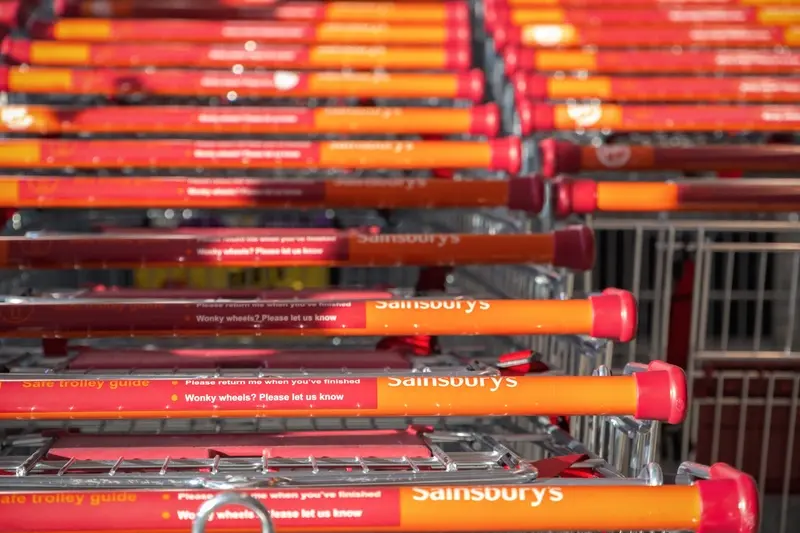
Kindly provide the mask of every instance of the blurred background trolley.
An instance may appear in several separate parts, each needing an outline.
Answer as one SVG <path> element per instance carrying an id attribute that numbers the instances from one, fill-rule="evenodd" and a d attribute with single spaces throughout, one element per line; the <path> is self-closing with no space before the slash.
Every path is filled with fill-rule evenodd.
<path id="1" fill-rule="evenodd" d="M 0 182 L 8 232 L 0 239 L 2 360 L 0 386 L 0 533 L 121 530 L 154 531 L 254 530 L 543 531 L 681 530 L 748 533 L 758 527 L 758 496 L 752 478 L 714 458 L 709 468 L 690 461 L 661 468 L 662 423 L 681 426 L 698 380 L 680 369 L 687 364 L 652 346 L 651 326 L 661 297 L 639 287 L 643 265 L 609 282 L 603 271 L 612 246 L 599 218 L 564 225 L 563 218 L 619 208 L 614 202 L 591 205 L 595 182 L 560 175 L 601 169 L 577 144 L 539 143 L 535 131 L 564 129 L 555 100 L 603 96 L 685 103 L 715 92 L 756 101 L 795 102 L 790 79 L 765 78 L 745 92 L 743 80 L 665 90 L 641 80 L 590 79 L 555 83 L 545 78 L 547 69 L 527 66 L 529 34 L 539 43 L 595 44 L 548 14 L 544 30 L 516 30 L 517 25 L 542 22 L 514 5 L 452 1 L 346 2 L 69 0 L 51 3 L 1 2 L 0 18 L 9 29 L 3 43 Z M 732 154 L 701 147 L 701 155 L 604 144 L 615 169 L 722 170 Z M 792 146 L 736 148 L 737 167 L 758 171 L 791 170 Z M 760 46 L 761 28 L 728 28 L 744 46 Z M 648 189 L 639 194 L 656 211 L 687 204 L 685 193 L 669 205 Z M 657 45 L 681 35 L 707 43 L 712 40 L 675 25 Z M 589 15 L 585 24 L 620 23 L 618 18 Z M 722 208 L 694 196 L 697 211 Z M 638 320 L 648 333 L 634 343 Z M 750 205 L 731 193 L 739 211 Z M 775 210 L 792 211 L 791 199 Z M 791 46 L 792 29 L 780 34 Z"/>

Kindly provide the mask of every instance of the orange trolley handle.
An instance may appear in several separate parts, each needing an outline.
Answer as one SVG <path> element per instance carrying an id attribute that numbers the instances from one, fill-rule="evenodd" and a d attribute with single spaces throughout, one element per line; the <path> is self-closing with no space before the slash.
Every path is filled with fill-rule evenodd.
<path id="1" fill-rule="evenodd" d="M 161 18 L 151 19 L 66 18 L 53 21 L 34 20 L 29 26 L 30 36 L 36 39 L 81 42 L 168 42 L 243 43 L 250 41 L 261 43 L 383 45 L 438 45 L 469 42 L 472 37 L 468 21 L 453 21 L 449 24 L 391 24 L 384 22 L 286 21 L 254 20 L 170 19 Z"/>
<path id="2" fill-rule="evenodd" d="M 558 101 L 596 99 L 606 102 L 693 102 L 699 100 L 712 103 L 726 102 L 797 103 L 800 99 L 800 82 L 780 76 L 762 77 L 750 77 L 644 76 L 602 76 L 596 75 L 585 77 L 570 76 L 564 77 L 551 77 L 539 74 L 518 73 L 511 77 L 517 104 L 526 100 L 537 102 L 552 100 Z"/>
<path id="3" fill-rule="evenodd" d="M 485 22 L 487 29 L 492 30 L 502 25 L 521 26 L 532 24 L 573 24 L 585 26 L 617 25 L 624 26 L 640 25 L 651 26 L 663 24 L 694 25 L 735 24 L 743 23 L 748 24 L 781 26 L 795 24 L 800 20 L 800 10 L 794 6 L 715 6 L 711 8 L 704 6 L 673 6 L 666 8 L 662 5 L 618 7 L 569 8 L 551 7 L 509 7 L 499 6 L 485 11 Z"/>
<path id="4" fill-rule="evenodd" d="M 600 182 L 588 179 L 575 179 L 561 175 L 552 182 L 556 214 L 563 217 L 573 214 L 589 214 L 597 212 L 659 212 L 670 211 L 737 212 L 800 212 L 800 184 L 786 184 L 779 180 L 720 180 L 712 182 L 693 182 L 689 181 L 656 183 L 634 182 Z"/>
<path id="5" fill-rule="evenodd" d="M 334 169 L 427 169 L 433 168 L 466 169 L 479 168 L 516 174 L 522 165 L 520 140 L 514 136 L 499 139 L 459 141 L 267 141 L 222 140 L 212 141 L 178 139 L 164 140 L 83 140 L 61 139 L 17 139 L 0 141 L 0 167 L 13 168 L 62 168 L 69 165 L 78 168 L 154 168 L 188 168 L 293 169 L 323 168 Z"/>
<path id="6" fill-rule="evenodd" d="M 323 301 L 297 300 L 246 300 L 218 300 L 213 303 L 184 300 L 145 301 L 139 300 L 69 300 L 59 301 L 32 299 L 0 304 L 0 336 L 12 338 L 40 338 L 44 336 L 79 338 L 90 336 L 112 337 L 121 335 L 144 336 L 217 336 L 222 335 L 295 336 L 491 335 L 527 335 L 566 334 L 583 335 L 629 343 L 635 334 L 637 319 L 636 303 L 631 293 L 617 289 L 606 289 L 603 293 L 584 299 L 562 300 L 506 300 L 414 299 Z"/>
<path id="7" fill-rule="evenodd" d="M 611 130 L 618 133 L 629 132 L 699 132 L 722 131 L 735 133 L 743 131 L 759 131 L 768 132 L 800 130 L 800 105 L 747 105 L 713 104 L 700 106 L 688 104 L 670 104 L 666 105 L 593 103 L 589 104 L 555 104 L 535 103 L 524 100 L 516 102 L 516 108 L 520 133 L 526 136 L 538 132 L 585 130 Z"/>
<path id="8" fill-rule="evenodd" d="M 587 171 L 658 171 L 663 170 L 686 171 L 793 171 L 800 166 L 800 145 L 705 145 L 686 147 L 671 147 L 644 145 L 610 144 L 598 146 L 583 146 L 569 142 L 547 139 L 539 143 L 542 175 L 549 178 L 563 173 L 572 174 Z"/>
<path id="9" fill-rule="evenodd" d="M 778 46 L 796 47 L 800 33 L 797 26 L 780 27 L 749 24 L 732 24 L 695 27 L 691 25 L 670 23 L 652 26 L 636 25 L 606 25 L 600 26 L 565 24 L 534 24 L 519 26 L 499 24 L 493 34 L 496 50 L 501 53 L 507 45 L 531 47 L 542 49 L 555 48 L 578 48 L 592 46 L 602 49 L 611 48 L 663 48 L 671 46 L 704 47 L 719 49 L 735 47 L 769 49 Z"/>
<path id="10" fill-rule="evenodd" d="M 343 383 L 334 374 L 320 376 L 321 383 L 310 383 L 307 377 L 291 377 L 254 383 L 250 379 L 232 383 L 229 378 L 203 378 L 202 393 L 221 398 L 228 394 L 240 399 L 218 403 L 186 399 L 196 388 L 198 378 L 166 375 L 164 379 L 117 379 L 111 376 L 96 377 L 94 385 L 87 385 L 84 378 L 41 378 L 34 387 L 25 379 L 0 379 L 0 419 L 16 418 L 49 419 L 62 417 L 71 419 L 190 417 L 278 417 L 375 416 L 500 416 L 536 414 L 542 416 L 628 416 L 677 424 L 684 420 L 686 407 L 686 381 L 682 369 L 665 363 L 651 365 L 644 371 L 625 376 L 547 376 L 534 374 L 519 376 L 447 376 L 421 377 L 406 373 L 394 376 L 362 377 Z M 278 398 L 290 392 L 304 392 L 307 397 Z M 257 399 L 267 392 L 275 399 Z M 70 405 L 66 414 L 64 405 Z"/>
<path id="11" fill-rule="evenodd" d="M 795 52 L 777 52 L 766 49 L 758 50 L 736 49 L 702 50 L 691 49 L 679 52 L 659 50 L 625 50 L 603 49 L 595 51 L 570 49 L 562 50 L 540 50 L 518 46 L 509 46 L 503 51 L 504 69 L 509 78 L 518 72 L 535 71 L 542 72 L 579 71 L 607 74 L 707 74 L 711 75 L 723 73 L 748 74 L 790 74 L 796 71 L 800 62 L 800 55 Z"/>
<path id="12" fill-rule="evenodd" d="M 37 40 L 24 39 L 7 36 L 0 45 L 4 58 L 11 64 L 78 67 L 114 67 L 131 68 L 135 67 L 198 68 L 233 68 L 236 64 L 246 68 L 261 68 L 301 70 L 330 70 L 343 69 L 366 70 L 441 70 L 462 71 L 470 69 L 471 53 L 468 43 L 448 43 L 426 47 L 369 45 L 365 46 L 288 44 L 256 44 L 249 46 L 232 43 L 223 44 L 165 42 L 145 43 L 106 42 L 92 43 Z"/>
<path id="13" fill-rule="evenodd" d="M 541 483 L 506 485 L 377 486 L 369 488 L 369 498 L 360 498 L 351 491 L 345 498 L 338 499 L 339 488 L 332 487 L 323 498 L 319 488 L 286 487 L 237 490 L 234 494 L 246 502 L 254 501 L 265 514 L 271 513 L 276 532 L 315 531 L 404 532 L 506 531 L 510 532 L 545 531 L 687 530 L 699 533 L 756 533 L 759 521 L 758 495 L 754 479 L 724 463 L 717 463 L 709 468 L 685 464 L 682 468 L 702 477 L 689 484 L 652 486 L 639 485 L 598 485 L 595 480 L 571 480 L 547 479 Z M 202 500 L 211 497 L 214 503 L 226 501 L 215 498 L 224 492 L 211 490 L 194 491 L 180 490 L 186 498 L 177 498 L 177 491 L 136 489 L 128 491 L 11 492 L 4 506 L 8 514 L 0 525 L 0 533 L 79 531 L 95 533 L 124 529 L 142 531 L 157 530 L 169 533 L 184 533 L 187 529 L 186 512 L 194 513 Z M 329 509 L 338 503 L 344 508 L 358 510 L 358 518 L 349 517 L 332 521 L 326 512 L 321 519 L 316 509 Z M 225 529 L 238 533 L 257 531 L 259 526 L 258 518 L 225 522 Z M 313 509 L 317 518 L 296 519 L 304 509 Z M 79 498 L 83 501 L 98 500 L 107 504 L 79 506 L 73 502 Z M 109 525 L 107 508 L 113 504 L 116 520 Z M 48 502 L 48 513 L 41 512 L 40 500 Z M 203 508 L 213 512 L 214 506 L 206 502 Z M 272 491 L 281 492 L 281 497 L 269 497 Z"/>
<path id="14" fill-rule="evenodd" d="M 636 384 L 636 408 L 631 412 L 635 418 L 642 420 L 656 420 L 676 424 L 684 420 L 687 403 L 685 374 L 680 367 L 660 361 L 654 361 L 646 365 L 635 365 L 641 367 L 630 374 Z M 549 370 L 546 365 L 532 358 L 530 350 L 504 354 L 498 358 L 498 365 L 503 375 L 519 376 L 531 373 L 535 375 Z M 551 414 L 549 416 L 571 416 L 570 407 L 566 410 L 557 415 Z"/>
<path id="15" fill-rule="evenodd" d="M 135 94 L 153 96 L 198 97 L 215 97 L 228 95 L 232 91 L 242 98 L 330 98 L 347 97 L 370 98 L 438 98 L 468 100 L 477 103 L 483 99 L 484 78 L 482 71 L 424 73 L 320 72 L 297 71 L 249 72 L 238 73 L 220 70 L 192 70 L 170 69 L 145 70 L 114 68 L 83 69 L 60 67 L 53 68 L 37 66 L 28 68 L 12 67 L 0 67 L 0 90 L 32 94 L 63 93 L 73 95 L 96 95 L 108 97 L 117 97 Z"/>
<path id="16" fill-rule="evenodd" d="M 252 107 L 164 106 L 107 106 L 95 107 L 31 105 L 19 106 L 4 106 L 0 131 L 18 133 L 26 132 L 38 135 L 52 135 L 96 133 L 166 133 L 174 135 L 205 133 L 221 136 L 233 134 L 426 134 L 468 134 L 495 137 L 499 130 L 499 112 L 495 103 L 465 108 L 387 107 Z"/>

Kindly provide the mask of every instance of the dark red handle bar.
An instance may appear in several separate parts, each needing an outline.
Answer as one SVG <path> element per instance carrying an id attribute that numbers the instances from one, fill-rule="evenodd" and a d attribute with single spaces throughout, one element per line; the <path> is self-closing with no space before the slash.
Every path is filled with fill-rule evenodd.
<path id="1" fill-rule="evenodd" d="M 5 207 L 20 208 L 139 209 L 162 208 L 223 209 L 254 208 L 280 209 L 285 208 L 385 208 L 404 209 L 502 207 L 534 213 L 541 212 L 544 199 L 544 186 L 540 179 L 528 178 L 512 178 L 505 180 L 468 179 L 456 180 L 438 180 L 423 178 L 351 178 L 316 180 L 300 179 L 197 178 L 177 177 L 112 178 L 82 177 L 0 177 L 0 201 Z"/>
<path id="2" fill-rule="evenodd" d="M 577 145 L 573 143 L 548 139 L 540 143 L 542 162 L 542 173 L 549 178 L 562 173 L 570 174 L 584 171 L 635 170 L 649 171 L 664 170 L 689 171 L 795 171 L 800 165 L 800 146 L 794 145 L 709 145 L 670 147 L 643 145 L 611 144 L 598 147 Z"/>

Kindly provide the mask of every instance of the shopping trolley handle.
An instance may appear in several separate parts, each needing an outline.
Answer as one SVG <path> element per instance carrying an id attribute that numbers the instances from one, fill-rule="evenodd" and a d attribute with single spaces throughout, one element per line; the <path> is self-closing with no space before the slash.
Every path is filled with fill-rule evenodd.
<path id="1" fill-rule="evenodd" d="M 701 516 L 696 533 L 754 533 L 758 528 L 759 505 L 758 492 L 755 481 L 751 476 L 724 463 L 717 463 L 709 467 L 685 461 L 678 469 L 678 475 L 688 476 L 690 481 L 699 480 L 694 484 L 698 487 L 701 505 Z"/>

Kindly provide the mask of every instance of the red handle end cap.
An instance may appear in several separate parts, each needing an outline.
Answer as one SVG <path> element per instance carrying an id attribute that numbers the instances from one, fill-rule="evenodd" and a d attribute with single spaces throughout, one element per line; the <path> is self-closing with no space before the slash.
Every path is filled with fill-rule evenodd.
<path id="1" fill-rule="evenodd" d="M 553 265 L 574 270 L 585 271 L 593 268 L 595 260 L 595 245 L 594 232 L 587 226 L 571 226 L 554 232 L 554 246 Z"/>
<path id="2" fill-rule="evenodd" d="M 613 340 L 617 342 L 630 342 L 635 336 L 637 325 L 637 306 L 633 295 L 628 291 L 610 288 L 603 291 L 602 294 L 589 297 L 593 311 L 593 320 L 591 336 L 598 338 Z"/>
<path id="3" fill-rule="evenodd" d="M 637 405 L 635 414 L 636 418 L 643 420 L 655 420 L 672 424 L 679 424 L 685 419 L 687 404 L 687 391 L 686 378 L 682 369 L 674 365 L 660 361 L 654 361 L 649 364 L 647 372 L 640 372 L 633 375 L 637 383 Z"/>
<path id="4" fill-rule="evenodd" d="M 485 80 L 483 71 L 475 69 L 469 72 L 461 74 L 458 78 L 458 85 L 457 92 L 459 98 L 467 99 L 475 103 L 483 101 Z"/>
<path id="5" fill-rule="evenodd" d="M 580 146 L 569 142 L 549 138 L 542 140 L 539 144 L 539 148 L 541 160 L 540 165 L 540 169 L 543 176 L 547 178 L 552 178 L 562 173 L 576 173 L 581 171 L 581 150 Z"/>
<path id="6" fill-rule="evenodd" d="M 512 178 L 508 179 L 509 191 L 508 207 L 511 209 L 524 211 L 530 213 L 540 213 L 544 206 L 545 190 L 544 180 L 534 176 L 535 177 Z"/>
<path id="7" fill-rule="evenodd" d="M 0 25 L 6 28 L 14 28 L 18 26 L 21 3 L 19 0 L 13 1 L 5 1 L 0 4 Z"/>
<path id="8" fill-rule="evenodd" d="M 597 208 L 597 184 L 594 180 L 582 179 L 574 179 L 567 176 L 559 176 L 552 181 L 551 191 L 554 202 L 556 216 L 563 218 L 575 214 L 589 214 L 594 213 Z"/>
<path id="9" fill-rule="evenodd" d="M 492 150 L 490 170 L 497 171 L 504 171 L 512 175 L 516 174 L 520 171 L 522 163 L 522 146 L 519 137 L 504 137 L 506 138 L 496 139 L 489 142 Z"/>
<path id="10" fill-rule="evenodd" d="M 488 137 L 496 137 L 500 131 L 500 113 L 499 106 L 494 103 L 490 103 L 472 108 L 472 115 L 470 129 L 470 133 L 474 135 L 480 135 Z"/>
<path id="11" fill-rule="evenodd" d="M 759 520 L 759 505 L 758 492 L 754 478 L 724 463 L 716 463 L 710 467 L 710 479 L 696 482 L 699 488 L 702 508 L 700 523 L 696 533 L 754 533 L 758 530 Z"/>

